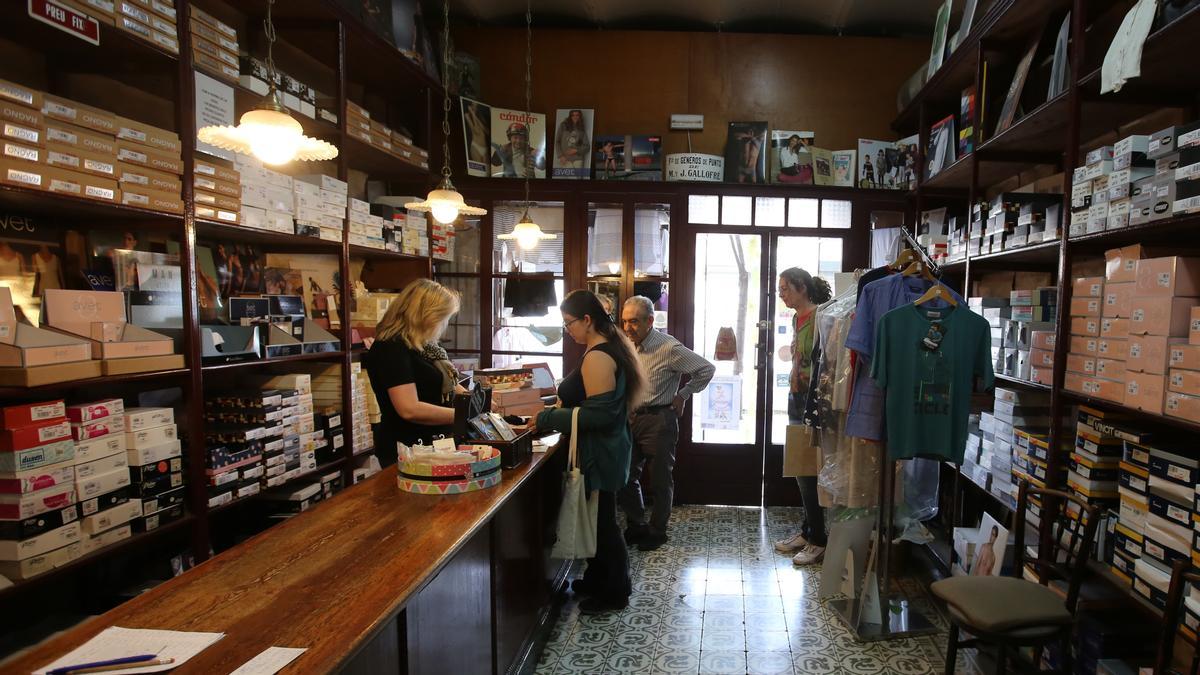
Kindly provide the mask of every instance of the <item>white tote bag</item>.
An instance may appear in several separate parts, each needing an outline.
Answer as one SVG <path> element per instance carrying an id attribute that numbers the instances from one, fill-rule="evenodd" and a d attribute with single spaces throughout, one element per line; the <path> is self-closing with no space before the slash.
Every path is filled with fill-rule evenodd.
<path id="1" fill-rule="evenodd" d="M 598 493 L 594 491 L 589 495 L 586 490 L 584 478 L 578 466 L 577 449 L 579 407 L 572 410 L 572 419 L 567 470 L 564 475 L 563 488 L 563 499 L 557 521 L 556 540 L 550 556 L 557 559 L 582 559 L 594 557 L 597 546 Z"/>

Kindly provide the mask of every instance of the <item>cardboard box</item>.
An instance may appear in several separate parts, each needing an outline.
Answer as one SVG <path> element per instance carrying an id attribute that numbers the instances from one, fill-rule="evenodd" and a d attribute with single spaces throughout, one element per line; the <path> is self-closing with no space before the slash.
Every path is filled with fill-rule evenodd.
<path id="1" fill-rule="evenodd" d="M 121 161 L 172 174 L 177 175 L 183 175 L 183 161 L 177 156 L 173 156 L 155 151 L 145 146 L 127 141 L 119 141 L 117 159 Z"/>
<path id="2" fill-rule="evenodd" d="M 1137 286 L 1137 295 L 1143 297 L 1165 297 L 1200 296 L 1200 258 L 1172 256 L 1160 258 L 1143 259 L 1136 262 Z"/>
<path id="3" fill-rule="evenodd" d="M 9 562 L 18 562 L 48 553 L 79 541 L 81 533 L 81 526 L 79 522 L 74 522 L 22 541 L 0 540 L 0 561 Z"/>
<path id="4" fill-rule="evenodd" d="M 1126 378 L 1126 371 L 1125 362 L 1112 359 L 1100 358 L 1095 360 L 1095 376 L 1102 379 L 1124 383 Z"/>
<path id="5" fill-rule="evenodd" d="M 6 429 L 0 430 L 0 452 L 13 452 L 37 447 L 70 439 L 71 435 L 70 423 L 64 419 L 51 419 L 34 423 L 28 426 L 12 429 Z"/>
<path id="6" fill-rule="evenodd" d="M 1200 423 L 1200 396 L 1191 395 L 1173 391 L 1166 394 L 1164 409 L 1164 414 L 1198 423 Z"/>
<path id="7" fill-rule="evenodd" d="M 197 204 L 195 208 L 195 213 L 196 217 L 228 224 L 240 224 L 240 214 L 238 211 L 219 208 L 215 206 L 208 206 Z"/>
<path id="8" fill-rule="evenodd" d="M 197 158 L 194 163 L 194 173 L 198 176 L 204 176 L 216 180 L 222 181 L 239 186 L 239 197 L 240 193 L 241 174 L 236 170 L 222 165 L 210 160 Z"/>
<path id="9" fill-rule="evenodd" d="M 1097 359 L 1093 356 L 1072 353 L 1067 355 L 1066 367 L 1066 371 L 1089 376 L 1096 376 L 1096 363 Z"/>
<path id="10" fill-rule="evenodd" d="M 1085 336 L 1098 337 L 1100 333 L 1101 319 L 1098 317 L 1076 316 L 1070 318 L 1070 334 L 1074 336 Z"/>
<path id="11" fill-rule="evenodd" d="M 1126 384 L 1124 405 L 1142 411 L 1155 414 L 1163 414 L 1165 391 L 1165 376 L 1161 374 L 1143 373 L 1136 373 L 1131 371 L 1126 374 Z"/>
<path id="12" fill-rule="evenodd" d="M 176 426 L 172 425 L 150 428 L 134 432 L 124 432 L 127 450 L 139 450 L 165 445 L 178 440 Z"/>
<path id="13" fill-rule="evenodd" d="M 75 467 L 77 480 L 81 480 L 110 473 L 119 470 L 127 470 L 129 465 L 127 457 L 122 453 L 117 453 L 113 455 L 88 462 L 78 463 Z"/>
<path id="14" fill-rule="evenodd" d="M 240 200 L 242 193 L 241 185 L 239 183 L 229 182 L 215 178 L 202 175 L 194 175 L 194 186 L 198 189 L 224 196 L 231 198 L 235 200 Z"/>
<path id="15" fill-rule="evenodd" d="M 0 156 L 0 183 L 37 190 L 45 190 L 46 180 L 43 172 L 47 167 L 34 163 L 22 160 L 11 160 Z"/>
<path id="16" fill-rule="evenodd" d="M 79 558 L 83 555 L 81 542 L 76 542 L 69 545 L 41 555 L 14 562 L 0 562 L 0 573 L 12 580 L 27 580 L 52 570 L 66 565 Z"/>
<path id="17" fill-rule="evenodd" d="M 116 115 L 117 139 L 144 146 L 166 155 L 177 156 L 181 153 L 182 147 L 179 136 L 173 132 Z"/>
<path id="18" fill-rule="evenodd" d="M 117 169 L 117 177 L 123 188 L 132 186 L 171 194 L 176 197 L 180 195 L 182 188 L 182 181 L 178 176 L 119 161 Z"/>
<path id="19" fill-rule="evenodd" d="M 173 353 L 173 342 L 171 338 L 127 322 L 124 293 L 119 292 L 77 291 L 62 289 L 46 289 L 42 320 L 55 330 L 87 338 L 92 342 L 92 357 L 105 359 L 167 354 Z"/>
<path id="20" fill-rule="evenodd" d="M 118 415 L 118 416 L 80 423 L 71 423 L 73 439 L 77 442 L 90 440 L 112 434 L 124 432 L 124 418 Z"/>
<path id="21" fill-rule="evenodd" d="M 121 203 L 128 205 L 176 214 L 184 214 L 184 201 L 176 194 L 156 191 L 133 186 L 126 186 L 121 191 Z"/>
<path id="22" fill-rule="evenodd" d="M 1102 318 L 1100 324 L 1100 337 L 1105 338 L 1118 338 L 1128 336 L 1129 332 L 1129 318 Z"/>
<path id="23" fill-rule="evenodd" d="M 183 355 L 174 354 L 166 355 L 107 359 L 100 362 L 103 375 L 108 376 L 137 373 L 164 371 L 184 368 L 185 362 Z"/>
<path id="24" fill-rule="evenodd" d="M 243 208 L 239 199 L 213 193 L 197 188 L 194 192 L 194 200 L 196 204 L 205 206 L 220 211 L 235 213 L 239 212 Z"/>
<path id="25" fill-rule="evenodd" d="M 19 105 L 0 100 L 0 138 L 14 141 L 28 145 L 39 146 L 45 144 L 45 121 L 43 116 L 39 111 Z"/>
<path id="26" fill-rule="evenodd" d="M 1192 396 L 1200 396 L 1200 371 L 1194 371 L 1175 368 L 1170 368 L 1168 374 L 1168 391 L 1186 394 Z"/>
<path id="27" fill-rule="evenodd" d="M 1106 283 L 1136 282 L 1137 278 L 1136 267 L 1137 261 L 1143 257 L 1143 251 L 1140 243 L 1128 246 L 1109 250 L 1105 252 L 1106 264 Z"/>
<path id="28" fill-rule="evenodd" d="M 1049 386 L 1053 386 L 1053 369 L 1049 368 L 1039 367 L 1035 365 L 1031 369 L 1031 381 L 1037 383 Z"/>
<path id="29" fill-rule="evenodd" d="M 1175 345 L 1170 348 L 1169 365 L 1172 368 L 1180 368 L 1188 370 L 1200 370 L 1200 346 L 1192 345 Z"/>
<path id="30" fill-rule="evenodd" d="M 71 123 L 92 131 L 115 137 L 117 131 L 116 118 L 112 113 L 56 96 L 46 94 L 41 107 L 42 113 L 49 119 L 55 119 Z"/>
<path id="31" fill-rule="evenodd" d="M 1189 326 L 1188 343 L 1195 345 L 1200 344 L 1200 306 L 1195 306 L 1191 309 Z"/>
<path id="32" fill-rule="evenodd" d="M 1186 337 L 1189 331 L 1191 310 L 1193 306 L 1200 305 L 1200 298 L 1194 297 L 1135 297 L 1130 304 L 1130 333 L 1139 335 L 1144 334 L 1178 337 Z"/>
<path id="33" fill-rule="evenodd" d="M 1033 330 L 1030 334 L 1032 349 L 1037 349 L 1054 351 L 1056 342 L 1056 335 L 1054 331 L 1042 330 Z"/>
<path id="34" fill-rule="evenodd" d="M 1030 361 L 1031 367 L 1036 367 L 1048 369 L 1053 368 L 1054 358 L 1054 352 L 1050 350 L 1033 349 L 1030 353 Z"/>
<path id="35" fill-rule="evenodd" d="M 0 473 L 0 493 L 9 494 L 27 494 L 60 486 L 72 484 L 75 480 L 76 470 L 75 466 L 63 466 L 59 465 Z"/>
<path id="36" fill-rule="evenodd" d="M 181 455 L 181 442 L 178 439 L 161 444 L 126 450 L 126 455 L 131 466 L 143 466 L 168 461 Z"/>
<path id="37" fill-rule="evenodd" d="M 52 510 L 62 510 L 77 502 L 75 485 L 63 485 L 32 493 L 19 495 L 0 494 L 0 519 L 15 520 L 30 518 Z"/>
<path id="38" fill-rule="evenodd" d="M 45 161 L 45 149 L 41 147 L 13 141 L 3 140 L 0 144 L 0 156 L 6 160 L 14 160 L 25 163 L 32 164 L 37 164 Z M 31 170 L 37 170 L 31 167 L 25 167 Z"/>
<path id="39" fill-rule="evenodd" d="M 1130 301 L 1135 294 L 1136 284 L 1128 282 L 1106 284 L 1104 291 L 1104 296 L 1102 312 L 1102 317 L 1115 318 L 1128 318 L 1130 314 Z"/>
<path id="40" fill-rule="evenodd" d="M 1096 353 L 1098 357 L 1123 361 L 1127 360 L 1128 356 L 1128 339 L 1102 338 L 1099 339 Z"/>
<path id="41" fill-rule="evenodd" d="M 1170 353 L 1170 348 L 1176 345 L 1185 343 L 1184 339 L 1145 335 L 1147 336 L 1131 336 L 1129 341 L 1127 364 L 1128 370 L 1159 374 L 1166 374 Z"/>
<path id="42" fill-rule="evenodd" d="M 16 103 L 29 108 L 40 110 L 43 103 L 43 94 L 38 90 L 4 80 L 0 80 L 0 100 Z"/>
<path id="43" fill-rule="evenodd" d="M 113 203 L 118 203 L 121 194 L 118 188 L 118 184 L 115 180 L 71 170 L 47 166 L 42 170 L 46 189 L 51 192 L 72 195 L 78 197 Z M 54 155 L 53 150 L 49 154 Z"/>
<path id="44" fill-rule="evenodd" d="M 1077 277 L 1073 280 L 1072 287 L 1072 293 L 1073 297 L 1102 297 L 1105 280 L 1103 276 L 1097 277 Z"/>
<path id="45" fill-rule="evenodd" d="M 38 423 L 53 420 L 67 416 L 67 410 L 64 402 L 62 399 L 19 405 L 7 406 L 0 410 L 0 428 L 18 428 L 32 425 Z"/>
<path id="46" fill-rule="evenodd" d="M 1082 297 L 1071 299 L 1070 308 L 1070 316 L 1075 317 L 1100 317 L 1103 302 L 1102 298 Z"/>

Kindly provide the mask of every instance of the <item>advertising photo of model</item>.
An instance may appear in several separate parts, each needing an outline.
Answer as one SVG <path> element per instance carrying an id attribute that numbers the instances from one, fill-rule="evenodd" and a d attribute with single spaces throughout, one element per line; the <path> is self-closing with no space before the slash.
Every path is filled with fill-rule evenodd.
<path id="1" fill-rule="evenodd" d="M 491 109 L 491 145 L 492 151 L 490 161 L 493 177 L 525 178 L 529 171 L 532 178 L 544 178 L 546 174 L 546 139 L 545 116 L 541 114 L 495 108 Z"/>
<path id="2" fill-rule="evenodd" d="M 487 177 L 489 173 L 490 154 L 489 149 L 491 134 L 491 109 L 486 104 L 463 97 L 461 103 L 467 170 L 468 175 L 480 177 Z"/>
<path id="3" fill-rule="evenodd" d="M 777 130 L 773 130 L 771 134 L 770 157 L 771 181 L 775 183 L 813 184 L 812 159 L 808 151 L 814 136 L 814 132 Z"/>
<path id="4" fill-rule="evenodd" d="M 590 109 L 559 109 L 556 114 L 556 130 L 554 136 L 554 161 L 552 177 L 568 179 L 587 179 L 591 172 L 591 141 L 594 111 Z"/>
<path id="5" fill-rule="evenodd" d="M 730 122 L 728 131 L 726 149 L 725 181 L 749 184 L 766 184 L 766 156 L 763 151 L 767 141 L 767 122 Z"/>

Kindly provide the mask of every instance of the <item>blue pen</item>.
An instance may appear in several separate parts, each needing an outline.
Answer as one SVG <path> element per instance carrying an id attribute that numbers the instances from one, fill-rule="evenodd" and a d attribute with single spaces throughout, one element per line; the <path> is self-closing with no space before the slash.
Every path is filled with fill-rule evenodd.
<path id="1" fill-rule="evenodd" d="M 152 660 L 158 658 L 158 654 L 144 654 L 108 660 L 86 663 L 62 667 L 47 671 L 46 675 L 65 675 L 71 672 L 80 670 L 110 666 L 134 664 Z"/>

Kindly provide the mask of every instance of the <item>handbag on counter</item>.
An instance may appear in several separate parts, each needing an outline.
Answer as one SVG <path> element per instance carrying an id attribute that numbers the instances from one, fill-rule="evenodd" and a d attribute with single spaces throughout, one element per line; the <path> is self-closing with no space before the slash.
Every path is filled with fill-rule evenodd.
<path id="1" fill-rule="evenodd" d="M 578 426 L 579 408 L 574 408 L 572 415 L 567 469 L 563 481 L 563 497 L 558 516 L 555 541 L 551 553 L 551 558 L 567 560 L 595 557 L 597 541 L 598 492 L 587 493 L 584 477 L 578 465 Z"/>
<path id="2" fill-rule="evenodd" d="M 822 451 L 816 440 L 814 428 L 803 424 L 789 424 L 786 429 L 784 452 L 783 470 L 782 475 L 786 477 L 805 477 L 818 475 L 822 464 Z"/>

